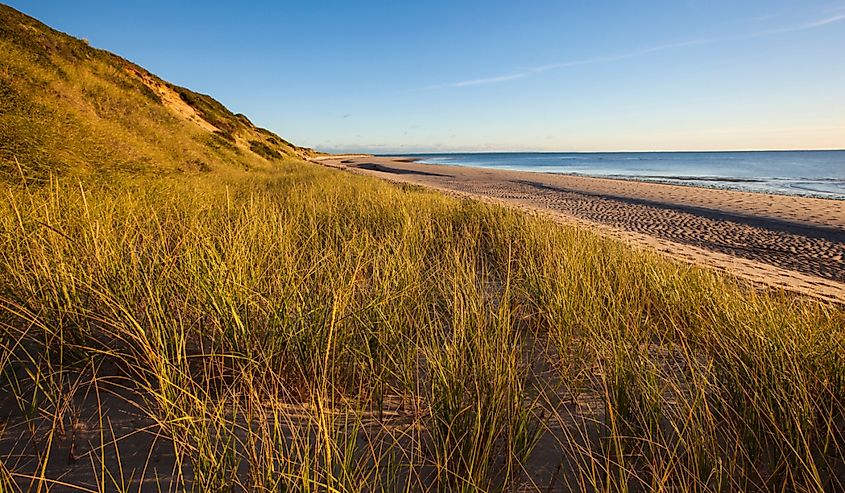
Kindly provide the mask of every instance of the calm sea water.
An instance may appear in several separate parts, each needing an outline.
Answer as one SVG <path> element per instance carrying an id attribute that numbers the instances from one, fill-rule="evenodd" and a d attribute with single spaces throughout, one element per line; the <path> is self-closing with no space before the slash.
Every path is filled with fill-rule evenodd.
<path id="1" fill-rule="evenodd" d="M 552 173 L 558 173 L 664 182 L 697 186 L 734 189 L 757 192 L 802 195 L 830 198 L 845 199 L 845 150 L 835 151 L 763 151 L 729 152 L 573 153 L 486 153 L 418 154 L 408 155 L 426 163 Z"/>

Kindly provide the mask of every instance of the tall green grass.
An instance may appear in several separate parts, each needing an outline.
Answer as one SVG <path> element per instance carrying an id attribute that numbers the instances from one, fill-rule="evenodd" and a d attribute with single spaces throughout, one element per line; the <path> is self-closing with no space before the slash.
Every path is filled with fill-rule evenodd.
<path id="1" fill-rule="evenodd" d="M 287 161 L 269 172 L 84 183 L 58 178 L 37 187 L 23 183 L 6 186 L 0 209 L 0 380 L 8 417 L 0 451 L 0 482 L 6 490 L 38 490 L 70 482 L 92 490 L 137 491 L 142 479 L 165 490 L 228 491 L 423 491 L 576 490 L 627 491 L 838 490 L 844 483 L 845 314 L 841 308 L 772 291 L 756 291 L 722 274 L 675 263 L 584 231 L 506 209 Z M 121 417 L 118 408 L 136 412 L 134 422 Z"/>

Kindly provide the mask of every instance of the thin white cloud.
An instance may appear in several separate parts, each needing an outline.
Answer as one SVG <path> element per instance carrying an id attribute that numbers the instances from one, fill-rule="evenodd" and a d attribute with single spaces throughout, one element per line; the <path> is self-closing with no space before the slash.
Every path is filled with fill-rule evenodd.
<path id="1" fill-rule="evenodd" d="M 628 53 L 592 58 L 544 65 L 530 68 L 528 72 L 538 73 L 556 69 L 566 68 L 576 66 L 604 63 L 635 58 L 657 52 L 691 46 L 709 44 L 718 41 L 714 39 L 699 39 L 656 46 Z"/>
<path id="2" fill-rule="evenodd" d="M 765 34 L 773 34 L 806 30 L 820 27 L 839 22 L 845 20 L 845 13 L 836 15 L 799 25 L 766 32 Z"/>
<path id="3" fill-rule="evenodd" d="M 534 73 L 541 73 L 546 71 L 577 66 L 611 62 L 640 57 L 652 53 L 661 51 L 689 46 L 712 43 L 717 40 L 702 39 L 687 41 L 652 47 L 634 52 L 593 58 L 556 63 L 533 67 L 530 67 L 521 72 L 514 73 L 507 75 L 461 81 L 453 83 L 430 86 L 425 89 L 458 88 L 509 81 L 524 78 Z"/>
<path id="4" fill-rule="evenodd" d="M 613 62 L 637 58 L 659 52 L 686 47 L 713 44 L 721 42 L 748 39 L 813 29 L 840 22 L 845 20 L 845 14 L 838 14 L 801 24 L 737 36 L 718 38 L 708 38 L 685 41 L 656 46 L 628 53 L 555 63 L 526 68 L 522 71 L 505 75 L 461 81 L 452 83 L 436 85 L 424 88 L 430 90 L 435 89 L 458 88 L 490 84 L 521 79 L 533 74 L 554 70 L 578 66 Z"/>
<path id="5" fill-rule="evenodd" d="M 492 83 L 508 81 L 523 78 L 528 75 L 525 73 L 513 73 L 513 74 L 476 79 L 457 82 L 453 83 L 430 86 L 424 89 L 432 89 L 455 88 L 489 84 Z"/>
<path id="6" fill-rule="evenodd" d="M 485 78 L 473 80 L 464 81 L 452 84 L 453 87 L 463 87 L 487 84 L 491 83 L 507 81 L 523 78 L 527 75 L 523 73 L 516 73 L 514 74 Z"/>

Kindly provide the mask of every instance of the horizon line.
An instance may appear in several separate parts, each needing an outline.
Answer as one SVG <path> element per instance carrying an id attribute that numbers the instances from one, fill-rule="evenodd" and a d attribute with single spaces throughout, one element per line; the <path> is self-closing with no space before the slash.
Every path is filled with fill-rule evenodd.
<path id="1" fill-rule="evenodd" d="M 449 151 L 439 150 L 428 152 L 424 151 L 404 152 L 391 152 L 360 150 L 350 150 L 343 152 L 322 151 L 317 147 L 312 147 L 312 149 L 329 154 L 341 155 L 346 154 L 368 154 L 376 156 L 407 156 L 412 155 L 485 154 L 575 154 L 652 153 L 725 153 L 748 152 L 845 152 L 845 147 L 835 148 L 785 148 L 777 149 L 767 148 L 729 149 L 708 150 L 704 149 L 669 149 L 635 150 L 482 150 L 455 150 Z"/>

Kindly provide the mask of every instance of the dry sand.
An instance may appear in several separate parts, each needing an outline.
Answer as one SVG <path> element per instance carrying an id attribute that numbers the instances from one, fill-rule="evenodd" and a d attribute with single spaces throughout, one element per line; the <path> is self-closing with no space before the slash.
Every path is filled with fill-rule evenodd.
<path id="1" fill-rule="evenodd" d="M 201 128 L 209 132 L 213 132 L 219 129 L 201 117 L 194 108 L 185 102 L 175 90 L 163 83 L 156 80 L 150 75 L 141 70 L 133 68 L 127 68 L 126 72 L 136 77 L 161 98 L 162 104 L 181 118 L 191 122 L 197 125 Z"/>
<path id="2" fill-rule="evenodd" d="M 845 303 L 845 201 L 722 190 L 632 181 L 564 175 L 423 164 L 404 158 L 377 157 L 356 155 L 323 157 L 317 163 L 395 181 L 425 186 L 456 195 L 503 203 L 546 215 L 558 220 L 577 223 L 637 246 L 655 249 L 673 258 L 726 271 L 753 282 L 798 292 L 827 300 Z"/>

